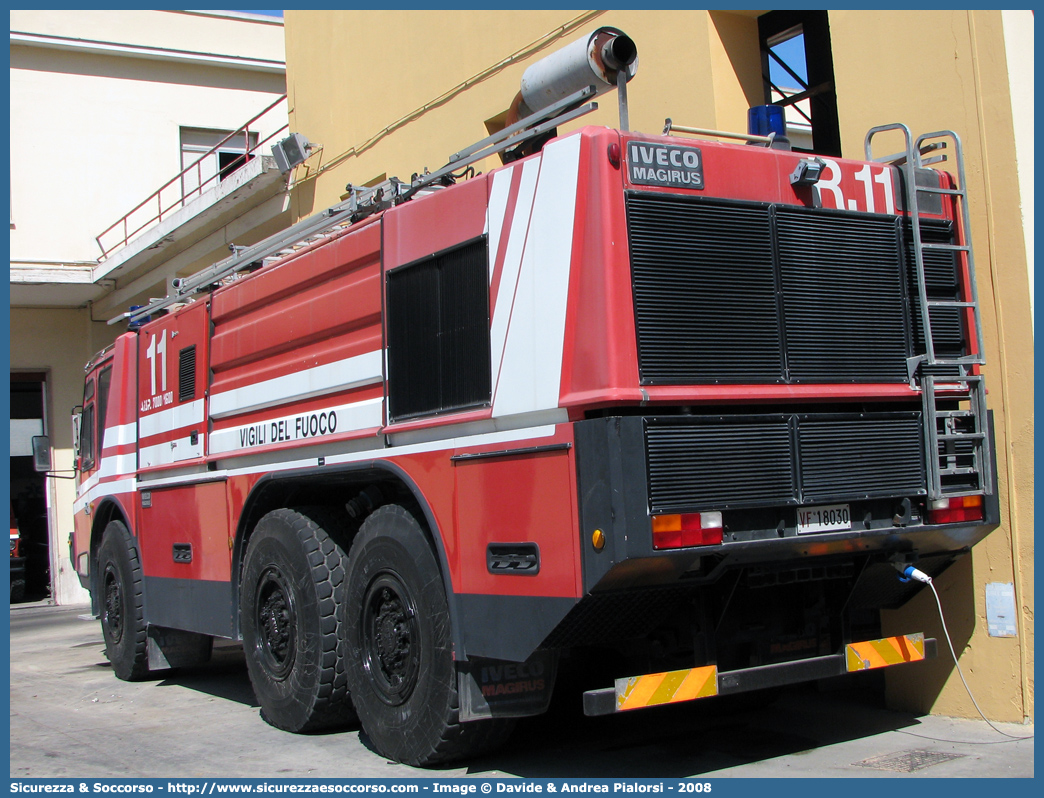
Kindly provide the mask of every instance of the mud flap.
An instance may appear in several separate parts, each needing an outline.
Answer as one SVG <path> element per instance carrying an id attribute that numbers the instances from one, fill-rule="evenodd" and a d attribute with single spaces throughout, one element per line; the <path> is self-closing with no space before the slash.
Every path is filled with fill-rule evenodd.
<path id="1" fill-rule="evenodd" d="M 163 670 L 173 668 L 186 667 L 206 663 L 211 657 L 213 639 L 211 636 L 150 625 L 148 629 L 147 648 L 149 670 Z"/>
<path id="2" fill-rule="evenodd" d="M 537 651 L 522 663 L 477 657 L 457 664 L 461 722 L 492 718 L 525 717 L 544 713 L 549 705 L 557 669 L 557 653 L 553 651 Z"/>

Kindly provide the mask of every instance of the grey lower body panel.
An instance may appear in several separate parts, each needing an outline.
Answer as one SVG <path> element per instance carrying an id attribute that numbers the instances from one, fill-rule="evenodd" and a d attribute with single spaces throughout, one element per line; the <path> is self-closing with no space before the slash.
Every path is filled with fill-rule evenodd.
<path id="1" fill-rule="evenodd" d="M 524 662 L 576 605 L 577 600 L 572 598 L 515 596 L 472 594 L 456 594 L 459 620 L 463 630 L 464 644 L 467 657 L 480 657 L 517 662 Z"/>
<path id="2" fill-rule="evenodd" d="M 146 620 L 147 624 L 220 637 L 231 638 L 235 636 L 233 620 L 234 616 L 232 584 L 225 582 L 145 576 L 144 583 Z"/>

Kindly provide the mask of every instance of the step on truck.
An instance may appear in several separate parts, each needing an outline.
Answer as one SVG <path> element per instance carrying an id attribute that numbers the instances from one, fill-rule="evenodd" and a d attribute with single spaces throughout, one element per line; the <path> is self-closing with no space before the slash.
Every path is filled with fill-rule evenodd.
<path id="1" fill-rule="evenodd" d="M 483 751 L 505 739 L 515 718 L 545 712 L 562 665 L 574 657 L 593 657 L 605 681 L 569 697 L 592 716 L 829 677 L 936 656 L 936 644 L 918 629 L 882 638 L 880 609 L 900 607 L 923 586 L 900 578 L 909 564 L 935 577 L 997 525 L 998 509 L 961 141 L 948 131 L 915 138 L 900 124 L 870 130 L 862 161 L 793 151 L 779 131 L 738 136 L 667 126 L 653 135 L 629 130 L 625 90 L 638 67 L 635 44 L 618 30 L 603 28 L 528 69 L 505 130 L 452 156 L 444 169 L 351 191 L 347 200 L 170 287 L 168 296 L 123 315 L 130 329 L 87 364 L 79 431 L 73 563 L 91 594 L 115 676 L 129 680 L 208 659 L 214 639 L 240 641 L 264 720 L 293 733 L 358 723 L 385 757 L 422 766 Z M 621 128 L 588 126 L 560 136 L 556 128 L 592 109 L 607 90 L 617 90 Z M 499 153 L 503 166 L 475 175 L 473 163 Z M 927 167 L 949 158 L 956 175 Z"/>

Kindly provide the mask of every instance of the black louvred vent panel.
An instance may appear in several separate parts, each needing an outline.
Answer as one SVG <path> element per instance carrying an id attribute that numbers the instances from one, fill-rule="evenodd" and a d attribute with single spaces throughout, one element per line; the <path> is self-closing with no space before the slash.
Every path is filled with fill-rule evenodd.
<path id="1" fill-rule="evenodd" d="M 794 501 L 797 487 L 791 458 L 790 429 L 785 417 L 764 420 L 702 423 L 650 422 L 647 427 L 648 469 L 650 505 L 653 512 L 679 511 L 695 505 L 723 509 L 738 506 L 772 505 Z"/>
<path id="2" fill-rule="evenodd" d="M 806 502 L 826 501 L 835 498 L 892 496 L 923 492 L 926 482 L 922 441 L 923 430 L 920 415 L 911 413 L 907 417 L 880 419 L 801 419 L 798 425 L 798 459 L 801 464 L 801 483 L 803 498 Z"/>
<path id="3" fill-rule="evenodd" d="M 653 514 L 844 501 L 895 496 L 923 495 L 926 491 L 922 426 L 920 412 L 854 415 L 828 414 L 731 417 L 707 419 L 650 418 L 646 420 L 647 467 L 650 510 Z"/>
<path id="4" fill-rule="evenodd" d="M 785 319 L 787 360 L 790 381 L 842 382 L 899 382 L 907 380 L 906 364 L 908 340 L 905 324 L 905 300 L 897 223 L 895 218 L 862 214 L 844 214 L 780 208 L 776 214 L 781 279 Z"/>
<path id="5" fill-rule="evenodd" d="M 196 346 L 192 345 L 179 351 L 179 403 L 194 398 L 195 394 L 196 354 Z"/>
<path id="6" fill-rule="evenodd" d="M 627 205 L 641 377 L 645 384 L 779 381 L 782 371 L 782 358 L 768 207 L 748 204 L 701 202 L 670 195 L 630 195 Z"/>
<path id="7" fill-rule="evenodd" d="M 640 375 L 642 384 L 906 382 L 907 358 L 914 354 L 907 260 L 899 217 L 672 195 L 632 192 L 626 197 Z M 953 274 L 936 252 L 932 252 L 931 282 L 953 284 Z M 937 313 L 936 340 L 952 338 L 954 313 Z M 949 235 L 928 225 L 929 235 Z"/>
<path id="8" fill-rule="evenodd" d="M 390 414 L 395 419 L 481 406 L 490 402 L 491 380 L 489 353 L 489 323 L 486 242 L 484 238 L 463 246 L 387 272 L 388 384 Z"/>

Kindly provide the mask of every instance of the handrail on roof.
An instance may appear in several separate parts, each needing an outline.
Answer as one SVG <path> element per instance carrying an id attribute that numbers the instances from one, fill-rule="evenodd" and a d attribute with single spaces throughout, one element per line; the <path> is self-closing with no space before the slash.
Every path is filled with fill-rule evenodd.
<path id="1" fill-rule="evenodd" d="M 99 262 L 106 260 L 113 252 L 129 243 L 132 238 L 151 225 L 160 221 L 173 210 L 184 207 L 187 202 L 199 196 L 207 185 L 222 178 L 251 160 L 262 147 L 289 129 L 288 124 L 284 124 L 272 133 L 252 146 L 250 140 L 251 126 L 288 99 L 284 94 L 236 130 L 230 133 L 194 162 L 179 173 L 95 238 L 102 252 Z M 202 180 L 202 165 L 205 159 L 213 155 L 227 143 L 240 136 L 244 137 L 244 153 L 227 168 L 217 172 L 206 180 Z M 179 188 L 174 197 L 164 204 L 164 193 L 192 172 L 196 173 L 197 183 L 189 193 Z M 156 207 L 155 212 L 143 221 L 131 221 L 133 216 L 154 203 Z M 109 236 L 117 230 L 117 238 Z"/>

